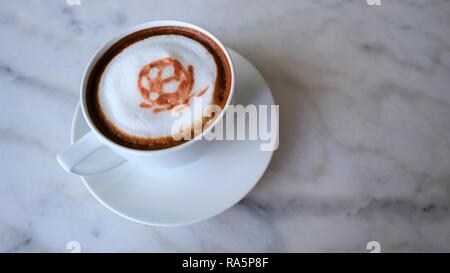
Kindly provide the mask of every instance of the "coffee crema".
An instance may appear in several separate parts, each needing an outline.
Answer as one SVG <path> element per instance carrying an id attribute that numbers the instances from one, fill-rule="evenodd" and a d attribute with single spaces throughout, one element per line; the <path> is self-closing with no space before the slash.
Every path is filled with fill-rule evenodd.
<path id="1" fill-rule="evenodd" d="M 171 128 L 175 118 L 171 116 L 171 111 L 191 111 L 194 115 L 191 123 L 182 125 L 191 129 L 191 137 L 195 137 L 193 124 L 210 122 L 213 117 L 203 116 L 203 112 L 193 111 L 193 98 L 201 98 L 203 111 L 208 105 L 217 105 L 223 108 L 228 99 L 231 85 L 231 69 L 225 54 L 218 44 L 202 32 L 185 27 L 165 26 L 140 30 L 121 39 L 110 47 L 97 62 L 90 73 L 87 83 L 86 97 L 88 114 L 96 127 L 108 138 L 120 145 L 138 150 L 155 150 L 169 148 L 183 143 L 188 140 L 176 140 L 171 134 Z"/>

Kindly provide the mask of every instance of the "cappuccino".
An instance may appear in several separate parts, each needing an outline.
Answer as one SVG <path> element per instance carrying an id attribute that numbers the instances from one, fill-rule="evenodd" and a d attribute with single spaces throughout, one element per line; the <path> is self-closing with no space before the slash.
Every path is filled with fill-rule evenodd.
<path id="1" fill-rule="evenodd" d="M 196 30 L 184 27 L 167 26 L 144 29 L 124 37 L 109 48 L 96 64 L 89 75 L 86 92 L 87 110 L 95 126 L 109 139 L 125 147 L 143 150 L 153 150 L 169 148 L 183 143 L 188 140 L 179 140 L 170 133 L 175 119 L 170 111 L 189 111 L 195 114 L 189 123 L 184 124 L 184 128 L 191 128 L 192 134 L 196 134 L 193 129 L 196 123 L 204 124 L 214 118 L 192 109 L 194 98 L 201 98 L 201 106 L 204 110 L 210 105 L 217 105 L 223 109 L 228 99 L 231 82 L 231 69 L 225 54 L 219 45 L 206 35 Z"/>

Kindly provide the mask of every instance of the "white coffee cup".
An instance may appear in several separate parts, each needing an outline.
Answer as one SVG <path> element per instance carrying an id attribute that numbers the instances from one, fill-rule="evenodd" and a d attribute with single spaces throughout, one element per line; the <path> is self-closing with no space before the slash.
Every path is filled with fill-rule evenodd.
<path id="1" fill-rule="evenodd" d="M 67 172 L 78 175 L 86 176 L 99 174 L 117 167 L 127 161 L 131 161 L 137 164 L 143 164 L 150 168 L 170 168 L 179 167 L 188 164 L 197 160 L 206 153 L 212 144 L 211 141 L 204 140 L 203 136 L 209 133 L 213 127 L 223 120 L 225 112 L 233 99 L 234 94 L 235 74 L 232 60 L 224 45 L 215 37 L 210 33 L 202 28 L 193 24 L 181 21 L 169 20 L 159 20 L 144 23 L 131 27 L 100 48 L 94 55 L 89 62 L 83 76 L 80 91 L 81 108 L 84 118 L 88 125 L 91 131 L 70 146 L 64 151 L 57 155 L 57 159 L 59 163 Z M 103 54 L 114 44 L 124 37 L 140 30 L 145 29 L 164 26 L 176 26 L 190 28 L 200 32 L 211 38 L 218 45 L 225 55 L 229 64 L 231 73 L 231 81 L 229 95 L 223 110 L 210 126 L 194 138 L 180 145 L 160 150 L 138 150 L 119 145 L 105 136 L 97 129 L 87 111 L 86 96 L 87 82 L 92 69 Z M 91 155 L 104 146 L 108 147 L 124 160 L 112 160 L 108 163 L 99 165 L 98 167 L 80 168 L 80 164 Z"/>

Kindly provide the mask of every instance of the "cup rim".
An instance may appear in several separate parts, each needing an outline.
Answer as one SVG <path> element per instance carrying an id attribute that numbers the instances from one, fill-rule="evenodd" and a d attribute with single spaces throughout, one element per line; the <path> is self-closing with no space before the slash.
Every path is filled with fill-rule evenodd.
<path id="1" fill-rule="evenodd" d="M 143 154 L 161 154 L 180 150 L 189 146 L 202 139 L 204 135 L 208 134 L 223 118 L 233 98 L 235 89 L 235 68 L 231 56 L 226 48 L 218 38 L 204 28 L 192 23 L 186 21 L 167 19 L 169 20 L 153 20 L 137 24 L 122 31 L 117 35 L 100 46 L 91 57 L 83 73 L 80 90 L 80 97 L 82 113 L 86 121 L 90 128 L 104 143 L 117 149 L 128 153 Z M 149 28 L 158 27 L 162 26 L 177 26 L 190 28 L 206 35 L 210 38 L 220 47 L 228 61 L 231 76 L 230 91 L 226 102 L 218 117 L 203 131 L 192 139 L 175 146 L 167 148 L 155 150 L 141 150 L 123 146 L 111 140 L 107 137 L 96 127 L 88 113 L 86 103 L 86 95 L 85 97 L 87 83 L 91 70 L 101 56 L 114 44 L 126 36 L 138 31 Z"/>

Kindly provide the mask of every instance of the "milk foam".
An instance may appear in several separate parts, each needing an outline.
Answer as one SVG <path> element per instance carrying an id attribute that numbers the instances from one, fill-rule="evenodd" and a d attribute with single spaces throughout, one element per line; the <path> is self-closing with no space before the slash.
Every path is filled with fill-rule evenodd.
<path id="1" fill-rule="evenodd" d="M 217 70 L 214 58 L 204 46 L 198 42 L 185 36 L 167 35 L 153 36 L 132 44 L 112 59 L 105 69 L 99 84 L 98 97 L 100 106 L 107 119 L 117 128 L 129 135 L 144 138 L 157 138 L 171 135 L 171 127 L 177 118 L 171 116 L 171 110 L 155 112 L 150 108 L 139 107 L 144 100 L 138 88 L 138 77 L 141 70 L 145 65 L 164 58 L 170 57 L 177 60 L 187 69 L 189 65 L 193 66 L 195 81 L 192 90 L 193 94 L 207 87 L 207 91 L 201 97 L 201 104 L 203 109 L 212 103 Z M 194 97 L 192 97 L 188 106 L 183 111 L 190 111 L 193 115 L 193 119 L 184 126 L 190 126 L 192 122 L 199 122 L 202 118 L 202 111 L 194 110 Z M 176 89 L 175 81 L 165 86 L 166 93 Z M 172 74 L 172 67 L 166 67 L 163 71 L 163 78 Z M 155 72 L 151 70 L 150 76 L 154 77 Z"/>

